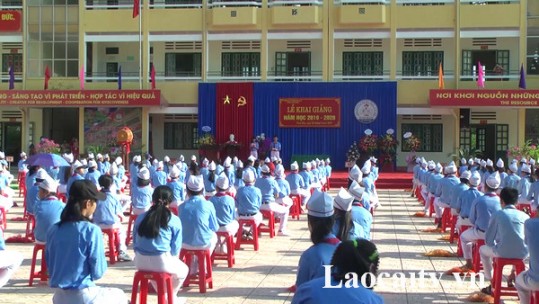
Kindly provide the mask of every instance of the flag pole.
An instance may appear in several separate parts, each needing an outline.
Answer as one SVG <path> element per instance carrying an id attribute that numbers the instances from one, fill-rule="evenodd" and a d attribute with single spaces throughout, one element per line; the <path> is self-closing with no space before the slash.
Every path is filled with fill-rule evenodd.
<path id="1" fill-rule="evenodd" d="M 142 89 L 142 1 L 139 1 L 139 89 Z"/>

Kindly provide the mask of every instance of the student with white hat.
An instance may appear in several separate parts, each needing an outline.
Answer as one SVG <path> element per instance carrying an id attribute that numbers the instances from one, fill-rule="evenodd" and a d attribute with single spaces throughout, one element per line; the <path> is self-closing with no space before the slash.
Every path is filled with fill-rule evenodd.
<path id="1" fill-rule="evenodd" d="M 184 203 L 178 207 L 179 216 L 182 223 L 183 249 L 209 249 L 212 254 L 217 243 L 217 236 L 215 232 L 219 229 L 216 215 L 216 211 L 212 203 L 206 200 L 203 195 L 204 189 L 204 183 L 201 176 L 190 175 L 187 185 L 187 198 Z M 192 272 L 195 269 L 190 268 Z M 195 265 L 187 265 L 190 267 Z"/>
<path id="2" fill-rule="evenodd" d="M 459 176 L 465 171 L 468 170 L 467 162 L 465 158 L 461 158 L 460 163 L 459 170 L 458 168 Z"/>
<path id="3" fill-rule="evenodd" d="M 469 179 L 469 186 L 468 190 L 462 192 L 457 200 L 455 207 L 456 210 L 459 215 L 458 220 L 457 218 L 456 228 L 460 230 L 461 225 L 469 226 L 473 226 L 469 219 L 471 207 L 476 198 L 483 196 L 483 193 L 478 190 L 478 186 L 481 182 L 481 177 L 480 172 L 476 170 L 472 172 Z"/>
<path id="4" fill-rule="evenodd" d="M 521 178 L 518 184 L 518 188 L 516 188 L 518 191 L 518 200 L 517 205 L 523 205 L 529 207 L 530 207 L 530 200 L 528 200 L 528 196 L 531 185 L 533 181 L 533 179 L 531 175 L 531 169 L 529 165 L 525 164 L 523 164 L 521 168 Z"/>
<path id="5" fill-rule="evenodd" d="M 311 195 L 307 185 L 304 180 L 302 175 L 298 173 L 299 168 L 298 164 L 295 160 L 290 167 L 291 171 L 285 180 L 289 183 L 290 189 L 290 194 L 297 194 L 302 196 L 302 207 L 307 202 Z"/>
<path id="6" fill-rule="evenodd" d="M 237 162 L 234 175 L 235 179 L 234 178 L 235 181 L 233 185 L 230 185 L 234 187 L 236 191 L 241 187 L 245 185 L 244 184 L 242 177 L 244 166 L 243 162 L 241 160 L 237 160 L 239 161 Z"/>
<path id="7" fill-rule="evenodd" d="M 126 231 L 125 226 L 121 223 L 124 219 L 123 208 L 120 202 L 115 195 L 110 190 L 113 183 L 112 177 L 108 175 L 101 175 L 98 181 L 101 188 L 101 192 L 107 196 L 103 199 L 98 201 L 96 209 L 93 216 L 93 223 L 97 225 L 102 229 L 110 229 L 114 228 L 119 230 L 119 242 L 117 250 L 119 251 L 118 258 L 119 261 L 132 261 L 131 257 L 127 254 L 126 239 Z"/>
<path id="8" fill-rule="evenodd" d="M 350 168 L 348 179 L 348 183 L 347 187 L 349 188 L 354 181 L 356 181 L 359 183 L 362 181 L 363 177 L 363 175 L 359 167 L 355 164 L 354 165 L 351 169 Z"/>
<path id="9" fill-rule="evenodd" d="M 162 161 L 158 161 L 157 166 L 151 177 L 151 183 L 154 188 L 161 185 L 166 185 L 167 181 L 167 175 L 164 171 L 164 164 Z"/>
<path id="10" fill-rule="evenodd" d="M 502 183 L 500 187 L 503 188 L 504 185 L 504 181 L 508 174 L 506 172 L 505 165 L 504 161 L 500 158 L 499 158 L 496 163 L 496 169 L 500 174 L 500 176 Z"/>
<path id="11" fill-rule="evenodd" d="M 147 168 L 143 167 L 138 171 L 136 184 L 132 185 L 130 189 L 132 193 L 131 192 L 132 199 L 131 203 L 132 207 L 132 213 L 136 215 L 140 215 L 150 209 L 152 200 L 152 194 L 154 190 L 151 186 L 150 179 L 150 173 Z"/>
<path id="12" fill-rule="evenodd" d="M 301 175 L 304 181 L 306 189 L 310 191 L 311 187 L 311 183 L 313 182 L 312 177 L 310 173 L 311 166 L 310 162 L 304 162 L 302 165 L 302 169 L 299 174 Z"/>
<path id="13" fill-rule="evenodd" d="M 235 217 L 235 201 L 233 197 L 227 194 L 227 192 L 230 187 L 229 181 L 227 177 L 221 174 L 217 179 L 216 183 L 217 193 L 210 200 L 214 207 L 215 208 L 217 221 L 219 228 L 217 231 L 226 232 L 233 236 L 235 235 L 239 228 L 239 224 Z M 220 252 L 223 252 L 223 248 L 221 245 Z"/>
<path id="14" fill-rule="evenodd" d="M 131 196 L 124 194 L 122 190 L 125 188 L 125 182 L 120 179 L 119 174 L 119 169 L 116 163 L 117 162 L 113 162 L 110 167 L 108 174 L 112 177 L 113 183 L 110 188 L 110 193 L 116 197 L 120 203 L 122 207 L 122 212 L 126 211 L 129 206 L 130 206 L 131 202 Z"/>
<path id="15" fill-rule="evenodd" d="M 127 184 L 128 178 L 126 175 L 126 171 L 124 165 L 121 163 L 123 162 L 121 157 L 119 155 L 115 160 L 114 162 L 118 168 L 118 177 L 121 181 L 121 185 L 120 189 L 124 189 L 125 188 Z"/>
<path id="16" fill-rule="evenodd" d="M 485 194 L 473 201 L 470 211 L 469 220 L 473 227 L 463 232 L 460 237 L 463 251 L 463 255 L 466 260 L 466 264 L 460 269 L 464 272 L 469 271 L 472 267 L 472 246 L 474 241 L 481 239 L 485 240 L 485 233 L 488 227 L 491 215 L 501 209 L 500 199 L 496 192 L 499 187 L 501 182 L 499 173 L 496 171 L 489 176 L 485 182 Z"/>
<path id="17" fill-rule="evenodd" d="M 286 206 L 276 203 L 276 199 L 279 195 L 281 191 L 278 184 L 275 180 L 271 175 L 269 167 L 265 165 L 261 167 L 262 176 L 256 179 L 254 186 L 260 190 L 262 197 L 262 204 L 260 208 L 262 210 L 269 210 L 273 211 L 276 217 L 280 219 L 280 223 L 278 235 L 285 236 L 289 235 L 286 229 L 288 220 L 289 210 L 290 206 Z"/>
<path id="18" fill-rule="evenodd" d="M 459 203 L 458 200 L 461 194 L 467 190 L 469 189 L 469 181 L 471 176 L 471 172 L 468 170 L 466 170 L 460 174 L 459 183 L 453 187 L 450 202 L 451 214 L 454 216 L 458 216 L 459 214 L 457 207 Z"/>
<path id="19" fill-rule="evenodd" d="M 243 176 L 242 178 L 245 184 L 245 186 L 238 188 L 235 198 L 237 209 L 239 219 L 254 219 L 257 226 L 262 222 L 263 218 L 262 214 L 260 213 L 260 209 L 262 202 L 262 195 L 260 189 L 254 186 L 255 181 L 256 181 L 254 173 L 250 170 L 244 170 Z"/>
<path id="20" fill-rule="evenodd" d="M 536 169 L 534 173 L 536 179 L 535 180 L 531 185 L 528 194 L 527 198 L 531 205 L 530 204 L 531 211 L 536 212 L 539 204 L 539 169 Z"/>
<path id="21" fill-rule="evenodd" d="M 374 173 L 370 170 L 373 168 L 370 160 L 367 160 L 361 170 L 363 177 L 359 184 L 364 187 L 365 191 L 368 195 L 371 203 L 371 208 L 376 208 L 380 207 L 378 196 L 375 185 L 375 177 Z"/>
<path id="22" fill-rule="evenodd" d="M 298 268 L 295 288 L 290 289 L 299 288 L 302 284 L 316 278 L 323 277 L 325 272 L 324 265 L 329 265 L 334 252 L 340 241 L 332 232 L 334 224 L 334 211 L 333 198 L 327 193 L 315 190 L 307 203 L 307 211 L 310 235 L 313 245 L 303 252 L 300 258 Z"/>
<path id="23" fill-rule="evenodd" d="M 232 165 L 230 157 L 227 157 L 223 163 L 223 167 L 224 167 L 222 174 L 223 174 L 227 177 L 229 181 L 229 185 L 234 185 L 236 177 L 235 176 L 234 166 Z M 229 192 L 232 196 L 235 196 L 236 191 L 236 187 L 230 187 Z"/>
<path id="24" fill-rule="evenodd" d="M 362 226 L 354 222 L 351 218 L 351 213 L 352 205 L 354 198 L 348 191 L 341 187 L 340 190 L 334 199 L 334 207 L 335 209 L 334 214 L 335 222 L 333 227 L 332 232 L 336 237 L 342 241 L 351 240 L 364 236 L 364 232 Z"/>
<path id="25" fill-rule="evenodd" d="M 507 176 L 505 178 L 502 183 L 503 187 L 508 187 L 517 189 L 521 178 L 518 174 L 517 176 L 518 168 L 516 164 L 517 163 L 511 163 L 509 166 L 509 172 Z"/>
<path id="26" fill-rule="evenodd" d="M 285 207 L 290 208 L 293 204 L 291 197 L 290 199 L 291 190 L 289 182 L 286 180 L 286 176 L 284 170 L 284 165 L 280 164 L 276 166 L 275 175 L 275 180 L 280 189 L 278 197 L 276 199 L 276 203 Z"/>
<path id="27" fill-rule="evenodd" d="M 440 180 L 435 194 L 436 198 L 434 202 L 435 206 L 436 217 L 439 229 L 442 225 L 442 213 L 444 208 L 450 208 L 451 200 L 454 187 L 459 184 L 459 180 L 456 176 L 457 169 L 455 164 L 452 160 L 444 169 L 445 176 Z"/>
<path id="28" fill-rule="evenodd" d="M 256 177 L 258 177 L 257 169 L 254 167 L 256 163 L 257 165 L 258 163 L 256 157 L 255 159 L 252 155 L 248 157 L 243 171 L 250 170 L 252 171 L 256 179 Z"/>
<path id="29" fill-rule="evenodd" d="M 18 163 L 18 176 L 19 184 L 21 183 L 19 182 L 24 182 L 24 180 L 28 171 L 28 165 L 25 163 L 27 159 L 27 156 L 25 152 L 24 151 L 20 153 L 20 159 Z"/>
<path id="30" fill-rule="evenodd" d="M 434 202 L 433 201 L 436 196 L 435 195 L 439 182 L 443 177 L 442 173 L 443 169 L 443 168 L 440 163 L 436 163 L 438 164 L 434 165 L 433 174 L 430 175 L 428 180 L 427 182 L 428 192 L 428 196 L 425 205 L 424 210 L 425 214 L 429 211 L 430 207 L 430 204 Z M 429 168 L 431 167 L 433 166 L 429 166 Z"/>
<path id="31" fill-rule="evenodd" d="M 216 169 L 216 165 L 214 161 L 213 161 L 206 167 L 204 167 L 200 170 L 204 185 L 205 196 L 208 197 L 215 195 L 216 191 L 215 184 L 217 177 Z"/>
<path id="32" fill-rule="evenodd" d="M 69 191 L 71 186 L 75 181 L 84 179 L 85 170 L 86 166 L 81 163 L 80 161 L 76 160 L 71 166 L 73 174 L 72 175 L 68 180 L 66 187 L 66 198 L 69 198 Z"/>
<path id="33" fill-rule="evenodd" d="M 256 137 L 253 137 L 249 147 L 250 151 L 250 156 L 251 156 L 256 159 L 258 159 L 258 153 L 259 145 L 258 141 Z"/>
<path id="34" fill-rule="evenodd" d="M 137 179 L 137 174 L 139 170 L 141 163 L 142 160 L 140 155 L 136 155 L 134 156 L 133 157 L 132 162 L 129 166 L 130 183 L 131 187 L 135 187 L 133 186 L 136 185 Z"/>
<path id="35" fill-rule="evenodd" d="M 55 195 L 59 184 L 49 176 L 45 176 L 42 182 L 38 183 L 38 199 L 33 208 L 35 220 L 34 236 L 37 243 L 46 243 L 47 239 L 47 231 L 52 225 L 60 221 L 60 217 L 65 205 L 64 203 L 59 200 Z"/>
<path id="36" fill-rule="evenodd" d="M 165 184 L 172 190 L 173 194 L 173 198 L 170 204 L 170 208 L 173 213 L 178 214 L 178 206 L 182 204 L 185 200 L 186 196 L 185 190 L 186 188 L 185 184 L 179 181 L 180 169 L 176 166 L 172 166 L 170 170 L 169 176 L 170 180 Z"/>
<path id="37" fill-rule="evenodd" d="M 369 200 L 364 198 L 364 188 L 360 186 L 357 182 L 353 182 L 348 192 L 354 197 L 352 204 L 351 214 L 351 218 L 353 222 L 361 227 L 363 231 L 363 235 L 360 235 L 357 237 L 369 240 L 372 238 L 370 233 L 373 220 L 372 214 L 369 212 L 370 208 L 370 204 Z"/>
<path id="38" fill-rule="evenodd" d="M 95 184 L 99 191 L 100 188 L 98 180 L 101 175 L 101 173 L 98 169 L 97 164 L 95 160 L 90 160 L 88 163 L 88 171 L 85 175 L 85 179 L 89 180 L 93 183 Z"/>

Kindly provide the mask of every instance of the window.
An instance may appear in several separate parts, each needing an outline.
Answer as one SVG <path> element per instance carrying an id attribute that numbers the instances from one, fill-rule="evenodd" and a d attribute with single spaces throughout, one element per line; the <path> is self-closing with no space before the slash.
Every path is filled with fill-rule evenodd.
<path id="1" fill-rule="evenodd" d="M 383 75 L 383 52 L 343 52 L 343 75 L 354 76 L 362 76 L 379 75 Z"/>
<path id="2" fill-rule="evenodd" d="M 438 69 L 441 62 L 443 66 L 444 56 L 444 51 L 407 51 L 403 53 L 403 65 L 402 70 L 403 76 L 433 76 L 437 75 Z"/>
<path id="3" fill-rule="evenodd" d="M 168 77 L 201 77 L 201 53 L 165 53 L 165 67 L 166 65 L 165 76 Z"/>
<path id="4" fill-rule="evenodd" d="M 259 76 L 260 66 L 260 53 L 222 53 L 221 70 L 221 76 L 241 76 L 245 77 L 254 76 Z"/>
<path id="5" fill-rule="evenodd" d="M 539 75 L 539 36 L 531 36 L 529 35 L 527 39 L 527 74 L 538 75 Z"/>
<path id="6" fill-rule="evenodd" d="M 443 124 L 402 124 L 401 130 L 403 135 L 405 132 L 410 132 L 416 136 L 420 141 L 421 145 L 418 151 L 425 152 L 443 152 Z M 405 152 L 410 151 L 403 146 L 401 151 Z"/>
<path id="7" fill-rule="evenodd" d="M 510 70 L 509 62 L 510 52 L 507 50 L 462 50 L 462 76 L 469 76 L 474 75 L 474 70 L 477 74 L 477 63 L 480 62 L 484 66 L 485 74 L 486 76 L 493 75 L 498 76 L 504 74 L 508 74 Z M 502 68 L 498 70 L 497 65 Z M 467 80 L 472 80 L 471 78 Z"/>
<path id="8" fill-rule="evenodd" d="M 311 76 L 311 52 L 276 52 L 275 63 L 275 70 L 276 76 Z"/>
<path id="9" fill-rule="evenodd" d="M 198 149 L 197 137 L 198 139 L 198 130 L 197 123 L 187 122 L 164 122 L 164 149 L 170 150 L 175 149 Z"/>

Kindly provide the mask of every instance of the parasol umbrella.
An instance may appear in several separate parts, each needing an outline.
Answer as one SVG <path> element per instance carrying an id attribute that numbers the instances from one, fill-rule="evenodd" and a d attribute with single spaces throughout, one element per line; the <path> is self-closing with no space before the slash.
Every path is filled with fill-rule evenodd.
<path id="1" fill-rule="evenodd" d="M 56 154 L 48 153 L 40 153 L 32 156 L 28 158 L 28 159 L 24 162 L 30 166 L 53 167 L 69 167 L 70 165 L 67 161 L 60 156 Z"/>

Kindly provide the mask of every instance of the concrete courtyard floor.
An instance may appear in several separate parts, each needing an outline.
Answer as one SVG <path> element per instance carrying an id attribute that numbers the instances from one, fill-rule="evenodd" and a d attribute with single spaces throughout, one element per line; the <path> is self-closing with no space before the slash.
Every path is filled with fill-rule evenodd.
<path id="1" fill-rule="evenodd" d="M 410 197 L 410 193 L 400 190 L 378 190 L 382 207 L 375 212 L 372 237 L 381 255 L 380 272 L 387 273 L 389 277 L 402 271 L 407 278 L 402 285 L 400 280 L 386 278 L 375 287 L 375 291 L 382 295 L 386 303 L 407 303 L 411 304 L 428 303 L 465 303 L 468 295 L 479 290 L 479 282 L 470 284 L 470 278 L 461 283 L 452 276 L 445 275 L 433 281 L 428 277 L 423 282 L 419 279 L 420 271 L 434 273 L 438 276 L 448 269 L 462 264 L 462 259 L 454 258 L 430 258 L 423 256 L 425 252 L 436 249 L 444 249 L 452 252 L 456 251 L 456 245 L 440 240 L 441 233 L 426 233 L 421 231 L 434 226 L 432 219 L 410 217 L 421 208 L 415 199 Z M 236 265 L 231 269 L 226 267 L 226 261 L 217 261 L 213 275 L 214 287 L 205 294 L 199 294 L 197 288 L 193 287 L 181 291 L 189 303 L 290 303 L 293 295 L 285 289 L 294 283 L 296 270 L 299 258 L 302 252 L 311 245 L 305 215 L 299 220 L 289 220 L 290 237 L 277 237 L 270 239 L 265 233 L 260 240 L 260 250 L 256 253 L 250 248 L 236 251 Z M 4 288 L 0 289 L 0 303 L 52 303 L 52 290 L 45 284 L 36 284 L 32 287 L 28 287 L 28 281 L 33 244 L 6 244 L 8 249 L 20 252 L 25 258 L 22 266 Z M 132 262 L 111 265 L 102 279 L 98 281 L 98 285 L 121 288 L 130 297 L 132 281 L 135 268 Z M 25 223 L 11 221 L 10 219 L 22 216 L 22 207 L 17 207 L 10 210 L 5 238 L 24 233 Z M 517 298 L 507 298 L 506 303 L 517 303 Z M 150 294 L 149 303 L 156 303 L 156 297 Z M 416 281 L 412 280 L 410 272 L 416 272 Z M 128 252 L 133 256 L 133 252 L 131 247 Z M 337 191 L 333 190 L 330 194 L 335 195 Z"/>

